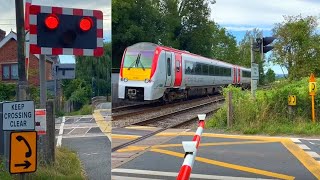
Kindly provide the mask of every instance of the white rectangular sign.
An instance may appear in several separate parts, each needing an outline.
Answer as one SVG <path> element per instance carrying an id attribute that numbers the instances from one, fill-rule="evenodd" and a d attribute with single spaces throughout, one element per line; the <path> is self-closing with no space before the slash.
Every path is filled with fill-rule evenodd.
<path id="1" fill-rule="evenodd" d="M 46 109 L 36 109 L 35 112 L 36 117 L 35 118 L 35 129 L 38 133 L 38 135 L 45 135 L 46 133 Z"/>
<path id="2" fill-rule="evenodd" d="M 255 80 L 258 80 L 259 78 L 259 68 L 258 64 L 254 63 L 252 63 L 251 68 L 251 78 Z"/>
<path id="3" fill-rule="evenodd" d="M 55 79 L 74 79 L 75 77 L 75 64 L 55 64 L 53 67 L 53 72 L 52 70 L 54 78 Z"/>
<path id="4" fill-rule="evenodd" d="M 35 128 L 35 113 L 34 102 L 32 101 L 23 101 L 19 102 L 7 102 L 3 103 L 3 112 L 2 116 L 3 120 L 3 130 L 34 130 Z"/>

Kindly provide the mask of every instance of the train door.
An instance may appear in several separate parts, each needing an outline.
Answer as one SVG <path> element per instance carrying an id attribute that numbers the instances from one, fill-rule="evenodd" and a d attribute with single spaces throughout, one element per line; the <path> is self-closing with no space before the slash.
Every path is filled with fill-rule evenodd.
<path id="1" fill-rule="evenodd" d="M 173 74 L 172 69 L 173 65 L 172 67 L 173 60 L 172 62 L 172 54 L 171 52 L 167 52 L 166 50 L 165 55 L 166 71 L 166 79 L 165 86 L 172 86 L 172 81 L 173 77 L 172 79 Z"/>
<path id="2" fill-rule="evenodd" d="M 233 78 L 234 76 L 233 80 L 233 84 L 236 84 L 237 82 L 237 75 L 236 66 L 233 66 Z"/>
<path id="3" fill-rule="evenodd" d="M 240 84 L 241 76 L 241 71 L 239 66 L 238 68 L 238 84 Z"/>
<path id="4" fill-rule="evenodd" d="M 175 54 L 175 79 L 174 86 L 177 87 L 175 86 L 179 86 L 181 85 L 182 77 L 182 63 L 181 54 Z"/>

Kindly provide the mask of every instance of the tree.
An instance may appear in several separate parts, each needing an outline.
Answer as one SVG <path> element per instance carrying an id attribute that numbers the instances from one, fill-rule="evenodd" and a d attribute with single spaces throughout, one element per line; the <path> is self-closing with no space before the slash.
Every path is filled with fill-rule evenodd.
<path id="1" fill-rule="evenodd" d="M 158 9 L 159 1 L 145 0 L 112 0 L 112 49 L 113 53 L 112 59 L 112 63 L 114 68 L 120 67 L 122 56 L 125 48 L 136 43 L 141 42 L 147 42 L 158 43 L 162 36 L 162 33 L 164 29 L 164 23 L 161 19 L 161 15 Z"/>
<path id="2" fill-rule="evenodd" d="M 302 77 L 307 76 L 312 72 L 316 72 L 320 76 L 320 47 L 319 45 L 320 41 L 320 37 L 317 33 L 317 18 L 312 16 L 305 17 L 299 16 L 285 16 L 283 22 L 276 24 L 273 30 L 273 34 L 277 37 L 277 41 L 274 48 L 272 56 L 270 58 L 271 61 L 276 64 L 283 65 L 287 68 L 290 79 L 297 79 Z"/>
<path id="3" fill-rule="evenodd" d="M 275 81 L 276 75 L 274 71 L 272 69 L 268 69 L 268 71 L 266 73 L 266 79 L 268 83 L 271 83 Z"/>
<path id="4" fill-rule="evenodd" d="M 76 59 L 76 79 L 72 80 L 63 80 L 63 88 L 64 96 L 67 100 L 71 100 L 77 103 L 78 107 L 80 107 L 85 104 L 89 103 L 92 96 L 106 96 L 111 94 L 111 43 L 104 43 L 104 55 L 100 57 L 84 56 L 78 56 L 74 59 Z M 96 84 L 93 87 L 93 81 Z"/>

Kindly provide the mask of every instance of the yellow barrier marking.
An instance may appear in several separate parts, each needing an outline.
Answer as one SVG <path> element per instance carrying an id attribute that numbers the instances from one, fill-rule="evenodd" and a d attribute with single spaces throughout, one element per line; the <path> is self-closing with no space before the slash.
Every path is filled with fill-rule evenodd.
<path id="1" fill-rule="evenodd" d="M 272 172 L 258 169 L 248 167 L 232 164 L 214 160 L 209 159 L 200 157 L 196 157 L 196 159 L 197 161 L 213 165 L 224 167 L 237 170 L 251 173 L 256 174 L 272 177 L 276 178 L 289 180 L 293 180 L 295 177 L 277 173 Z M 165 154 L 182 158 L 184 158 L 184 154 L 175 152 L 173 151 L 158 149 L 154 148 L 149 151 Z"/>
<path id="2" fill-rule="evenodd" d="M 216 146 L 231 145 L 252 144 L 269 143 L 278 142 L 276 141 L 243 141 L 239 142 L 227 142 L 211 143 L 200 143 L 199 147 L 210 146 Z M 182 147 L 182 146 L 181 142 L 180 144 L 169 144 L 157 145 L 151 147 L 153 148 L 158 148 L 175 147 Z"/>
<path id="3" fill-rule="evenodd" d="M 221 138 L 238 139 L 253 140 L 257 140 L 270 141 L 268 140 L 275 141 L 282 141 L 280 140 L 284 138 L 279 137 L 275 137 L 259 136 L 251 136 L 235 135 L 217 134 L 208 133 L 204 133 L 203 132 L 202 137 L 208 137 Z M 168 132 L 163 132 L 156 135 L 157 136 L 177 136 L 177 134 L 181 135 L 182 136 L 194 136 L 195 134 L 195 132 L 181 132 L 177 133 L 173 132 L 174 133 Z"/>
<path id="4" fill-rule="evenodd" d="M 149 147 L 147 146 L 129 146 L 124 149 L 120 149 L 116 151 L 118 152 L 124 152 L 139 151 L 143 151 L 147 149 Z"/>
<path id="5" fill-rule="evenodd" d="M 111 134 L 111 137 L 115 139 L 135 139 L 141 137 L 141 136 L 134 135 L 130 135 L 116 134 Z"/>
<path id="6" fill-rule="evenodd" d="M 282 141 L 282 144 L 298 159 L 313 175 L 318 179 L 320 179 L 320 164 L 303 150 L 289 139 L 286 139 Z"/>
<path id="7" fill-rule="evenodd" d="M 111 136 L 110 137 L 112 127 L 111 126 L 111 122 L 109 122 L 105 121 L 104 117 L 102 115 L 99 110 L 95 110 L 93 114 L 94 119 L 96 123 L 99 127 L 102 132 L 108 137 L 110 141 L 112 141 Z"/>

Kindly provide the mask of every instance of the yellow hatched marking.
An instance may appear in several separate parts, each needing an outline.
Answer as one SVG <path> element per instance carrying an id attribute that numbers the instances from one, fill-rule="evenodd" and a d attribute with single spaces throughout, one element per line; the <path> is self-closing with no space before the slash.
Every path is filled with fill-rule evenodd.
<path id="1" fill-rule="evenodd" d="M 272 177 L 280 179 L 291 180 L 293 180 L 295 177 L 277 173 L 272 172 L 243 166 L 232 164 L 214 160 L 209 159 L 200 157 L 196 157 L 196 159 L 197 161 L 213 165 L 224 167 L 237 170 L 251 173 L 256 174 Z M 154 148 L 149 151 L 165 154 L 182 158 L 184 158 L 184 154 L 175 152 L 173 151 L 158 149 Z"/>
<path id="2" fill-rule="evenodd" d="M 95 110 L 93 114 L 94 119 L 96 123 L 99 127 L 102 132 L 108 137 L 110 141 L 112 140 L 111 137 L 111 132 L 112 126 L 110 121 L 107 122 L 102 115 L 99 110 Z"/>
<path id="3" fill-rule="evenodd" d="M 303 150 L 289 139 L 286 139 L 282 141 L 282 144 L 298 159 L 313 175 L 318 179 L 320 179 L 320 165 L 315 159 L 310 156 Z"/>
<path id="4" fill-rule="evenodd" d="M 142 136 L 133 135 L 129 135 L 115 134 L 111 134 L 111 137 L 115 139 L 135 139 L 140 137 Z"/>

